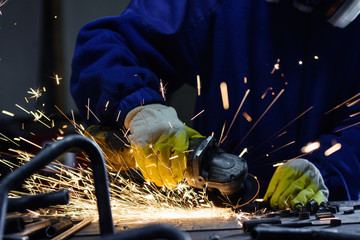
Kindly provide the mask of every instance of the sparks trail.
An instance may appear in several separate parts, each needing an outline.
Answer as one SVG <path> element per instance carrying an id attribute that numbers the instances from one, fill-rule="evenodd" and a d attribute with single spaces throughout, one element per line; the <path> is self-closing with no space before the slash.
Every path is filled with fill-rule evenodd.
<path id="1" fill-rule="evenodd" d="M 284 91 L 284 90 L 283 88 L 270 104 L 259 118 L 250 129 L 246 134 L 241 140 L 237 146 L 235 147 L 234 151 L 239 147 L 252 131 L 255 127 L 260 121 L 263 117 L 268 111 L 281 95 Z"/>
<path id="2" fill-rule="evenodd" d="M 221 143 L 226 139 L 238 115 L 240 110 L 242 107 L 250 91 L 250 89 L 248 89 L 245 93 L 245 94 L 238 108 L 230 125 L 226 133 L 224 138 Z"/>
<path id="3" fill-rule="evenodd" d="M 257 158 L 258 159 L 255 159 L 251 162 L 253 163 L 257 161 L 258 161 L 258 160 L 271 155 L 271 154 L 280 150 L 291 145 L 295 143 L 297 141 L 292 141 L 288 143 L 283 145 L 284 146 L 281 146 L 266 154 Z"/>
<path id="4" fill-rule="evenodd" d="M 335 110 L 348 103 L 354 99 L 360 96 L 360 93 L 357 94 L 350 98 L 338 105 L 326 112 L 325 115 L 326 115 Z M 357 103 L 357 101 L 354 102 Z"/>
<path id="5" fill-rule="evenodd" d="M 206 110 L 201 110 L 200 112 L 193 117 L 192 116 L 191 121 L 193 120 L 204 112 Z"/>
<path id="6" fill-rule="evenodd" d="M 263 142 L 252 149 L 250 150 L 253 151 L 257 149 L 266 143 L 271 140 L 275 137 L 279 137 L 285 134 L 286 134 L 286 130 L 285 132 L 284 130 L 296 121 L 301 117 L 311 110 L 312 108 L 313 110 L 313 105 L 296 117 L 283 127 L 268 138 Z"/>

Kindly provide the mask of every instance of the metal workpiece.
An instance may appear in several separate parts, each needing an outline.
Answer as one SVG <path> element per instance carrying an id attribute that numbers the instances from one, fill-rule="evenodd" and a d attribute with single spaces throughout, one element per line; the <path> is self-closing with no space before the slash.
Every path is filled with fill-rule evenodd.
<path id="1" fill-rule="evenodd" d="M 191 238 L 189 234 L 176 228 L 169 225 L 163 224 L 158 224 L 154 225 L 151 225 L 141 228 L 127 231 L 103 238 L 100 239 L 105 240 L 141 240 L 145 239 L 150 240 L 162 239 L 171 240 L 191 240 Z"/>
<path id="2" fill-rule="evenodd" d="M 62 140 L 49 145 L 41 151 L 27 163 L 16 169 L 10 174 L 4 177 L 0 183 L 0 239 L 3 238 L 5 223 L 5 217 L 8 205 L 8 195 L 9 191 L 21 185 L 23 181 L 29 177 L 34 173 L 40 170 L 62 154 L 68 151 L 76 149 L 80 150 L 86 153 L 91 162 L 95 187 L 95 193 L 97 200 L 97 204 L 99 215 L 100 232 L 102 236 L 114 234 L 114 229 L 110 203 L 108 180 L 104 157 L 98 145 L 94 141 L 89 138 L 84 137 L 80 135 L 71 135 L 66 137 Z"/>
<path id="3" fill-rule="evenodd" d="M 65 205 L 69 203 L 69 193 L 67 189 L 63 189 L 59 191 L 49 192 L 51 193 L 32 195 L 24 196 L 17 198 L 9 198 L 8 203 L 7 212 L 21 212 L 26 210 L 27 209 L 33 210 L 41 208 L 45 208 L 54 205 Z"/>

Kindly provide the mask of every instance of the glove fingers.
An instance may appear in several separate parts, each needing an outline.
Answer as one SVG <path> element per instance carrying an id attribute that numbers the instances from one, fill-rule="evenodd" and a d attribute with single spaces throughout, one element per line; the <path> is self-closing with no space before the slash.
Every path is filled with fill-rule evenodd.
<path id="1" fill-rule="evenodd" d="M 278 207 L 280 209 L 284 209 L 289 207 L 293 207 L 294 203 L 293 199 L 297 197 L 300 193 L 306 190 L 311 184 L 311 179 L 305 175 L 304 175 L 292 182 L 290 186 L 287 188 L 279 198 Z M 312 195 L 314 194 L 313 190 L 312 193 L 308 193 Z"/>
<path id="2" fill-rule="evenodd" d="M 146 182 L 147 180 L 147 182 L 151 181 L 150 176 L 147 174 L 145 166 L 145 161 L 146 157 L 144 152 L 141 148 L 140 146 L 132 145 L 133 155 L 134 153 L 134 158 L 136 159 L 136 163 L 138 168 L 141 172 Z"/>
<path id="3" fill-rule="evenodd" d="M 284 165 L 277 169 L 274 175 L 275 179 L 276 178 L 274 182 L 272 182 L 277 184 L 275 185 L 269 185 L 270 190 L 268 194 L 271 195 L 270 204 L 272 208 L 279 208 L 280 198 L 289 187 L 293 181 L 294 181 L 299 177 L 296 173 L 291 167 Z M 270 193 L 273 191 L 273 194 Z"/>
<path id="4" fill-rule="evenodd" d="M 306 203 L 310 201 L 315 194 L 316 189 L 315 188 L 313 184 L 311 184 L 306 188 L 299 192 L 291 202 L 291 204 L 292 206 L 297 203 L 301 203 L 305 205 Z"/>

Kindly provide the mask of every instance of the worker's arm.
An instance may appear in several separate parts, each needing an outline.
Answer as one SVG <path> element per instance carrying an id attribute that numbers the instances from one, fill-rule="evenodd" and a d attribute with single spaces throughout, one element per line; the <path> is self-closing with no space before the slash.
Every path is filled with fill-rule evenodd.
<path id="1" fill-rule="evenodd" d="M 217 1 L 209 2 L 193 2 L 189 4 L 187 0 L 163 2 L 138 0 L 132 1 L 128 9 L 118 16 L 99 19 L 88 24 L 81 29 L 78 38 L 72 66 L 71 91 L 80 112 L 89 126 L 95 124 L 116 127 L 122 127 L 126 117 L 130 129 L 129 136 L 138 168 L 141 170 L 146 180 L 153 181 L 160 186 L 164 185 L 171 187 L 183 178 L 186 162 L 184 158 L 189 139 L 199 133 L 186 127 L 177 117 L 175 110 L 167 106 L 160 88 L 160 78 L 164 83 L 165 89 L 170 92 L 186 81 L 192 80 L 195 84 L 198 72 L 195 67 L 199 60 L 200 51 L 194 43 L 197 42 L 201 48 L 206 41 L 191 41 L 191 46 L 184 39 L 190 37 L 193 24 L 198 22 Z M 203 8 L 192 8 L 190 4 L 201 5 L 210 5 Z M 189 19 L 185 19 L 189 12 L 196 11 Z M 205 39 L 207 34 L 198 34 Z M 115 161 L 120 165 L 125 161 Z M 153 103 L 160 107 L 153 108 Z M 142 130 L 149 130 L 148 135 Z M 133 163 L 125 163 L 133 167 Z"/>
<path id="2" fill-rule="evenodd" d="M 122 127 L 126 116 L 131 110 L 139 106 L 154 103 L 166 104 L 160 91 L 160 78 L 163 82 L 166 92 L 170 93 L 180 86 L 185 82 L 196 84 L 196 76 L 199 72 L 202 59 L 208 57 L 204 47 L 208 44 L 209 27 L 193 30 L 193 26 L 201 21 L 220 0 L 208 1 L 191 1 L 187 0 L 171 1 L 154 1 L 134 0 L 124 12 L 118 16 L 107 17 L 90 22 L 80 30 L 77 41 L 72 65 L 71 92 L 81 114 L 88 124 L 100 124 L 110 126 L 118 126 Z M 91 112 L 87 109 L 88 104 Z"/>

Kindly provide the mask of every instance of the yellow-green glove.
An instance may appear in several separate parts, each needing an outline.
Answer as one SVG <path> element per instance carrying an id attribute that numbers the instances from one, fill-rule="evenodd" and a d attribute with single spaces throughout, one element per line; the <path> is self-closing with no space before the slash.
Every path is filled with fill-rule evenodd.
<path id="1" fill-rule="evenodd" d="M 295 206 L 293 204 L 300 203 L 305 204 L 313 199 L 320 203 L 328 200 L 329 192 L 324 182 L 320 172 L 312 163 L 305 159 L 296 159 L 286 163 L 283 165 L 278 167 L 271 180 L 265 195 L 264 200 L 270 199 L 270 206 L 274 209 L 284 209 Z"/>
<path id="2" fill-rule="evenodd" d="M 165 186 L 172 189 L 176 187 L 177 183 L 183 180 L 187 164 L 187 152 L 190 140 L 194 138 L 204 137 L 196 131 L 186 126 L 178 119 L 176 111 L 171 107 L 166 106 L 159 104 L 152 104 L 139 107 L 129 112 L 125 120 L 125 126 L 130 129 L 131 134 L 129 136 L 133 150 L 134 155 L 136 162 L 146 181 L 153 182 L 158 186 Z"/>

